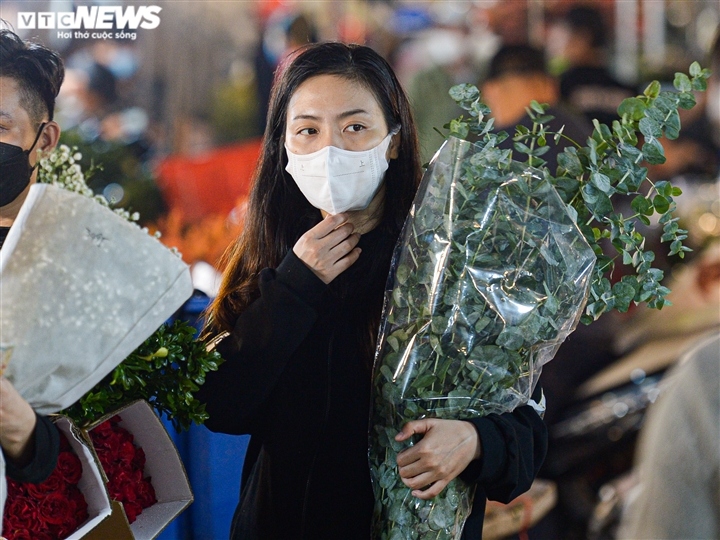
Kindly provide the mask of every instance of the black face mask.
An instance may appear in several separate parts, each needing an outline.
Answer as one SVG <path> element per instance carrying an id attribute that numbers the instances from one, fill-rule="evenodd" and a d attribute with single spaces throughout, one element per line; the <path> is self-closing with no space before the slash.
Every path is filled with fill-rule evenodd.
<path id="1" fill-rule="evenodd" d="M 43 123 L 40 127 L 32 145 L 29 150 L 24 150 L 20 147 L 11 144 L 0 142 L 0 207 L 4 206 L 14 201 L 23 191 L 29 183 L 35 167 L 30 165 L 29 157 L 31 152 L 37 143 L 44 128 L 47 124 Z"/>

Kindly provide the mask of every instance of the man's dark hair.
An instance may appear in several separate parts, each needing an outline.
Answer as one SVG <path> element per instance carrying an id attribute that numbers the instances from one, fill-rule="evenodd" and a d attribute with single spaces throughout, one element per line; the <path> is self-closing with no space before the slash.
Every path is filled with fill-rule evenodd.
<path id="1" fill-rule="evenodd" d="M 0 29 L 0 76 L 14 79 L 17 83 L 20 91 L 20 104 L 27 112 L 33 125 L 39 125 L 44 119 L 46 115 L 49 120 L 53 119 L 56 98 L 64 78 L 64 63 L 57 53 L 38 44 L 24 41 L 12 31 L 7 29 Z"/>
<path id="2" fill-rule="evenodd" d="M 509 74 L 519 75 L 542 74 L 547 74 L 544 54 L 541 50 L 528 45 L 505 45 L 500 48 L 491 60 L 486 77 L 486 80 L 496 79 Z"/>
<path id="3" fill-rule="evenodd" d="M 587 34 L 590 39 L 591 46 L 595 48 L 604 47 L 607 42 L 607 36 L 608 32 L 601 12 L 594 8 L 589 6 L 577 6 L 569 10 L 564 17 L 564 21 L 573 32 Z"/>

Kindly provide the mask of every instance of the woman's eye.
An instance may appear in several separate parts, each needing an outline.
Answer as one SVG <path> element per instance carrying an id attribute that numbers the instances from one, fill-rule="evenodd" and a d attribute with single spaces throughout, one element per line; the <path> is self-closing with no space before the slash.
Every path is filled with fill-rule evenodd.
<path id="1" fill-rule="evenodd" d="M 317 130 L 314 128 L 305 128 L 301 130 L 298 133 L 302 135 L 313 135 L 317 133 Z"/>
<path id="2" fill-rule="evenodd" d="M 353 132 L 357 132 L 361 131 L 366 128 L 363 125 L 359 124 L 353 124 L 349 126 L 348 125 L 348 130 L 352 131 Z"/>

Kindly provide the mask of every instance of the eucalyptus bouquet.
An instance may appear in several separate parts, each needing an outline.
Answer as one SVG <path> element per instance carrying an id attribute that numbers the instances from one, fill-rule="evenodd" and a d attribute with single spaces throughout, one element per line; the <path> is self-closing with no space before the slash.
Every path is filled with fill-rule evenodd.
<path id="1" fill-rule="evenodd" d="M 488 108 L 481 102 L 478 89 L 471 85 L 454 86 L 449 94 L 470 116 L 449 123 L 450 137 L 430 163 L 405 224 L 392 265 L 375 360 L 369 458 L 376 502 L 372 534 L 379 539 L 459 539 L 472 504 L 473 489 L 457 478 L 431 501 L 416 500 L 398 476 L 396 457 L 406 446 L 393 439 L 407 421 L 428 417 L 459 419 L 509 411 L 528 401 L 544 363 L 550 360 L 581 318 L 587 323 L 613 308 L 624 312 L 632 302 L 663 308 L 668 290 L 660 284 L 662 272 L 652 266 L 654 252 L 645 250 L 644 239 L 634 226 L 658 212 L 671 253 L 683 257 L 685 232 L 671 215 L 679 190 L 666 182 L 651 183 L 641 162 L 659 163 L 665 160 L 659 137 L 676 138 L 680 128 L 678 108 L 694 106 L 693 90 L 703 90 L 709 73 L 694 63 L 689 76 L 677 73 L 674 92 L 661 92 L 656 81 L 641 96 L 625 100 L 618 110 L 620 117 L 611 127 L 594 122 L 595 128 L 585 147 L 573 141 L 559 157 L 556 175 L 547 170 L 542 156 L 549 150 L 548 141 L 559 142 L 563 132 L 551 133 L 545 125 L 552 119 L 541 104 L 531 104 L 532 130 L 519 126 L 513 138 L 515 151 L 528 156 L 524 163 L 513 159 L 513 151 L 497 148 L 508 135 L 493 132 Z M 611 196 L 632 194 L 633 215 L 627 218 L 615 212 Z M 617 257 L 633 271 L 614 284 L 609 281 Z M 618 257 L 604 254 L 601 239 L 609 239 Z M 462 139 L 470 135 L 479 140 L 474 144 Z"/>

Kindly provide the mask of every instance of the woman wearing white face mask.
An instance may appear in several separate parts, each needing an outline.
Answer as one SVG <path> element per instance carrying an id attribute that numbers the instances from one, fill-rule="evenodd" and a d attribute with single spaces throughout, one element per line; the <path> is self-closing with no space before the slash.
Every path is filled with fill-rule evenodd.
<path id="1" fill-rule="evenodd" d="M 387 62 L 367 47 L 328 43 L 302 48 L 279 76 L 271 98 L 266 132 L 243 232 L 230 252 L 221 290 L 210 311 L 206 334 L 219 337 L 216 347 L 227 361 L 208 377 L 199 397 L 207 403 L 210 430 L 252 435 L 243 473 L 242 491 L 231 534 L 232 539 L 369 539 L 373 499 L 367 457 L 371 370 L 390 258 L 421 176 L 415 128 L 406 97 Z M 432 499 L 456 475 L 478 484 L 477 500 L 463 538 L 480 538 L 485 496 L 508 500 L 528 488 L 544 456 L 547 432 L 534 409 L 524 406 L 513 413 L 471 421 L 423 420 L 408 423 L 403 432 L 423 435 L 422 441 L 398 456 L 399 473 L 418 498 Z"/>

